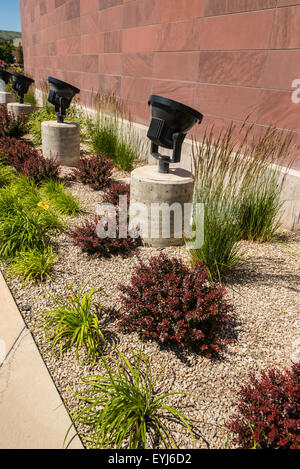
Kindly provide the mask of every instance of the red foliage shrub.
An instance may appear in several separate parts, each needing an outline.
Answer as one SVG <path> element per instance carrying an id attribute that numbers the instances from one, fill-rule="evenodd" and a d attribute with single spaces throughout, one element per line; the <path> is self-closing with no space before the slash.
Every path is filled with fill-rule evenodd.
<path id="1" fill-rule="evenodd" d="M 27 143 L 17 139 L 13 137 L 2 137 L 0 140 L 0 160 L 6 164 L 16 167 L 17 171 L 21 171 L 24 163 L 31 158 L 38 158 L 40 155 L 38 151 L 34 147 Z"/>
<path id="2" fill-rule="evenodd" d="M 99 256 L 109 257 L 115 254 L 125 254 L 137 248 L 140 243 L 139 239 L 134 239 L 129 236 L 122 239 L 119 238 L 119 229 L 118 224 L 119 218 L 117 215 L 117 221 L 116 238 L 109 237 L 102 239 L 97 234 L 97 226 L 102 217 L 97 216 L 92 220 L 86 220 L 80 225 L 71 230 L 69 233 L 72 239 L 74 244 L 81 248 L 85 252 L 92 254 L 96 254 Z M 106 230 L 108 225 L 104 223 Z"/>
<path id="3" fill-rule="evenodd" d="M 123 195 L 127 197 L 127 204 L 129 207 L 130 195 L 130 185 L 128 184 L 113 181 L 109 187 L 105 189 L 103 197 L 103 203 L 109 203 L 115 205 L 113 206 L 118 206 L 119 202 L 119 195 Z"/>
<path id="4" fill-rule="evenodd" d="M 0 137 L 14 137 L 18 138 L 25 134 L 27 130 L 27 123 L 28 117 L 24 115 L 17 118 L 7 109 L 7 105 L 3 104 L 0 104 Z"/>
<path id="5" fill-rule="evenodd" d="M 25 161 L 20 171 L 29 178 L 35 179 L 35 182 L 39 182 L 44 179 L 51 178 L 58 178 L 61 163 L 54 159 L 46 158 L 39 154 L 33 155 Z"/>
<path id="6" fill-rule="evenodd" d="M 119 286 L 122 293 L 121 300 L 124 312 L 121 316 L 119 326 L 129 331 L 139 331 L 142 336 L 155 339 L 162 343 L 172 343 L 181 348 L 185 346 L 192 346 L 209 357 L 214 353 L 221 351 L 221 345 L 228 341 L 222 340 L 219 335 L 222 326 L 228 321 L 231 308 L 223 299 L 224 289 L 214 287 L 207 282 L 207 270 L 200 264 L 190 267 L 184 265 L 180 259 L 170 258 L 162 253 L 158 256 L 151 257 L 147 264 L 140 260 L 131 279 L 131 286 Z"/>
<path id="7" fill-rule="evenodd" d="M 103 190 L 108 187 L 109 187 L 112 181 L 111 180 L 112 171 L 114 167 L 113 163 L 108 159 L 100 155 L 95 156 L 82 158 L 78 161 L 74 174 L 79 181 L 90 186 L 95 190 Z"/>
<path id="8" fill-rule="evenodd" d="M 12 137 L 2 137 L 0 140 L 0 160 L 4 163 L 15 167 L 17 171 L 24 173 L 27 177 L 35 179 L 38 182 L 46 178 L 53 177 L 57 177 L 59 172 L 60 163 L 56 160 L 44 158 L 34 147 L 27 143 Z"/>
<path id="9" fill-rule="evenodd" d="M 244 449 L 258 448 L 261 449 L 300 449 L 300 363 L 293 366 L 291 370 L 286 369 L 284 372 L 275 369 L 261 372 L 261 379 L 256 379 L 254 375 L 250 373 L 250 382 L 244 382 L 238 394 L 240 399 L 237 405 L 237 412 L 231 419 L 227 425 L 227 427 L 232 433 L 238 435 L 234 438 L 233 443 Z"/>

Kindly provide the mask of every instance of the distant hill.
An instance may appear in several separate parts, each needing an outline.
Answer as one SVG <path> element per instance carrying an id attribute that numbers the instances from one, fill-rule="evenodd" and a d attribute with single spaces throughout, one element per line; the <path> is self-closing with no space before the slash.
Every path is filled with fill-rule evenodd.
<path id="1" fill-rule="evenodd" d="M 12 43 L 15 38 L 21 38 L 21 34 L 20 32 L 10 31 L 0 30 L 0 40 L 4 40 L 9 42 Z"/>

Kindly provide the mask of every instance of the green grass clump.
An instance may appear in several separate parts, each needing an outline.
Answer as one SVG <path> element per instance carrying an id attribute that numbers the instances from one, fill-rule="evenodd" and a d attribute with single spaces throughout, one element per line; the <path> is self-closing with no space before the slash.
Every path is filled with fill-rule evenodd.
<path id="1" fill-rule="evenodd" d="M 127 171 L 131 171 L 140 149 L 141 143 L 139 139 L 134 135 L 130 126 L 124 126 L 122 119 L 118 120 L 117 116 L 99 113 L 96 122 L 90 122 L 88 126 L 88 131 L 91 141 L 91 145 L 94 153 L 102 155 L 112 160 L 115 165 L 120 169 Z"/>
<path id="2" fill-rule="evenodd" d="M 9 217 L 16 216 L 19 212 L 23 210 L 24 206 L 20 199 L 16 197 L 15 189 L 10 185 L 0 188 L 0 224 L 4 220 Z"/>
<path id="3" fill-rule="evenodd" d="M 129 357 L 117 350 L 117 359 L 110 357 L 101 356 L 99 364 L 103 369 L 104 374 L 91 376 L 84 379 L 86 389 L 81 393 L 76 395 L 80 400 L 82 406 L 78 414 L 73 416 L 74 421 L 90 427 L 90 431 L 82 435 L 91 448 L 125 448 L 132 449 L 149 448 L 150 444 L 159 439 L 164 444 L 165 448 L 178 448 L 176 440 L 167 424 L 175 420 L 181 423 L 189 433 L 193 440 L 193 435 L 187 419 L 183 414 L 173 407 L 169 406 L 166 401 L 169 396 L 183 394 L 179 392 L 170 392 L 160 393 L 156 387 L 158 381 L 164 373 L 165 367 L 157 376 L 153 376 L 150 360 L 143 354 L 142 349 L 138 352 L 133 352 Z"/>
<path id="4" fill-rule="evenodd" d="M 15 177 L 15 172 L 13 168 L 9 166 L 3 165 L 0 161 L 0 188 L 11 184 Z"/>
<path id="5" fill-rule="evenodd" d="M 240 226 L 241 239 L 263 242 L 270 242 L 275 236 L 276 232 L 281 225 L 279 215 L 280 210 L 284 204 L 281 198 L 281 186 L 275 174 L 268 170 L 268 173 L 258 178 L 252 182 L 251 186 L 246 189 L 241 201 L 238 214 L 238 218 Z"/>
<path id="6" fill-rule="evenodd" d="M 0 223 L 0 258 L 5 259 L 12 259 L 16 254 L 33 249 L 41 249 L 47 240 L 47 233 L 44 225 L 41 221 L 40 217 L 21 210 L 17 214 L 16 216 L 9 216 Z"/>
<path id="7" fill-rule="evenodd" d="M 25 284 L 30 281 L 36 281 L 38 280 L 42 282 L 47 278 L 51 278 L 50 274 L 52 270 L 53 264 L 55 257 L 51 246 L 47 246 L 42 250 L 35 248 L 25 252 L 21 252 L 17 254 L 12 263 L 8 269 L 9 274 L 13 276 L 19 276 L 23 278 Z"/>
<path id="8" fill-rule="evenodd" d="M 99 327 L 99 313 L 102 307 L 97 303 L 92 301 L 92 297 L 100 290 L 93 288 L 89 291 L 85 293 L 87 284 L 79 288 L 77 292 L 73 292 L 73 285 L 67 286 L 67 298 L 57 298 L 50 296 L 56 306 L 49 310 L 41 311 L 42 318 L 41 322 L 45 330 L 46 335 L 46 339 L 50 342 L 52 351 L 57 353 L 58 358 L 64 351 L 70 350 L 74 346 L 76 350 L 77 359 L 79 359 L 79 351 L 83 346 L 86 352 L 87 358 L 94 363 L 100 353 L 100 349 L 105 347 L 106 343 L 105 339 Z"/>
<path id="9" fill-rule="evenodd" d="M 64 183 L 56 180 L 50 179 L 44 183 L 41 187 L 41 191 L 48 197 L 56 210 L 60 213 L 66 215 L 71 215 L 73 216 L 82 211 L 82 206 L 81 202 L 72 195 L 70 191 L 66 190 Z"/>
<path id="10" fill-rule="evenodd" d="M 206 192 L 196 193 L 197 201 L 204 204 L 204 240 L 201 248 L 190 250 L 191 259 L 195 263 L 199 261 L 203 262 L 207 268 L 210 280 L 221 280 L 222 276 L 229 270 L 232 269 L 240 257 L 239 251 L 237 243 L 240 239 L 240 231 L 239 226 L 236 221 L 236 208 L 230 201 L 223 198 L 221 192 L 217 190 L 213 191 L 211 190 Z"/>
<path id="11" fill-rule="evenodd" d="M 271 126 L 265 129 L 259 136 L 252 136 L 253 126 L 243 124 L 239 130 L 232 123 L 228 128 L 223 130 L 216 136 L 213 127 L 206 130 L 202 142 L 194 145 L 194 165 L 196 180 L 196 201 L 204 203 L 204 242 L 202 248 L 190 250 L 193 262 L 203 261 L 208 269 L 212 280 L 220 280 L 225 273 L 234 266 L 239 257 L 239 247 L 237 242 L 242 239 L 259 241 L 264 242 L 271 241 L 280 225 L 280 211 L 282 206 L 281 195 L 281 190 L 287 174 L 287 170 L 293 160 L 292 134 L 283 132 Z"/>

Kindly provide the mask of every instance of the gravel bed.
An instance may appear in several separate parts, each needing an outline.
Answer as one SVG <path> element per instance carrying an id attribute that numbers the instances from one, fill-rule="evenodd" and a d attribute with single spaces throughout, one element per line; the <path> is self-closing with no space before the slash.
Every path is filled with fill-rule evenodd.
<path id="1" fill-rule="evenodd" d="M 151 358 L 154 370 L 159 370 L 166 365 L 166 372 L 161 383 L 161 391 L 185 391 L 192 395 L 171 397 L 169 401 L 190 418 L 195 428 L 197 448 L 225 448 L 228 432 L 223 426 L 234 409 L 235 393 L 241 382 L 251 371 L 258 374 L 260 370 L 276 366 L 282 369 L 290 365 L 294 341 L 300 337 L 299 298 L 299 235 L 285 233 L 286 240 L 272 244 L 240 243 L 245 259 L 224 281 L 228 300 L 234 307 L 231 323 L 225 333 L 235 338 L 232 343 L 226 346 L 219 359 L 210 360 L 189 352 L 181 357 L 174 349 L 160 347 L 155 341 L 145 341 L 144 352 Z M 65 286 L 71 284 L 78 287 L 90 279 L 90 283 L 104 289 L 96 298 L 105 307 L 119 308 L 119 293 L 117 287 L 119 283 L 128 283 L 132 271 L 136 263 L 135 256 L 124 257 L 118 256 L 108 259 L 89 256 L 73 245 L 65 233 L 57 238 L 60 250 L 59 257 L 55 264 L 52 281 L 48 279 L 45 285 L 29 285 L 23 288 L 20 279 L 7 278 L 8 284 L 20 309 L 28 328 L 32 331 L 39 349 L 43 351 L 43 332 L 37 323 L 37 313 L 50 305 L 47 292 L 57 296 L 65 294 Z M 82 389 L 81 378 L 101 370 L 98 366 L 93 367 L 77 362 L 73 351 L 58 359 L 44 351 L 44 360 L 69 411 L 76 409 L 78 402 L 71 391 Z M 121 351 L 128 353 L 132 348 L 137 351 L 142 344 L 138 334 L 123 334 L 117 331 L 115 317 L 104 317 L 103 331 L 110 330 L 111 344 L 116 343 Z M 82 219 L 93 215 L 101 198 L 101 193 L 75 182 L 69 182 L 70 191 L 84 202 L 86 212 L 70 221 L 77 224 Z M 191 440 L 179 425 L 172 424 L 181 448 L 191 448 Z M 168 248 L 163 251 L 172 256 L 180 256 L 188 263 L 189 257 L 185 248 Z M 141 247 L 137 250 L 143 258 L 158 254 L 157 249 Z M 31 305 L 31 310 L 27 312 L 22 311 L 23 305 Z M 112 348 L 110 344 L 107 352 L 112 353 Z"/>

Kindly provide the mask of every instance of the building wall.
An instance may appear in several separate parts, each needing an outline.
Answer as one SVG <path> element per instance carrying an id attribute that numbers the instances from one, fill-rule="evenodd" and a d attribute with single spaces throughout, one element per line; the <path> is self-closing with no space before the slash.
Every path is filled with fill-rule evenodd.
<path id="1" fill-rule="evenodd" d="M 205 121 L 196 131 L 199 136 L 207 123 L 214 123 L 217 130 L 231 120 L 241 122 L 247 117 L 256 124 L 256 130 L 273 122 L 279 127 L 293 129 L 300 142 L 300 104 L 292 103 L 292 82 L 300 77 L 300 0 L 20 0 L 25 67 L 26 71 L 36 79 L 37 83 L 51 75 L 71 83 L 81 89 L 81 101 L 88 105 L 92 94 L 102 90 L 114 91 L 127 100 L 133 117 L 136 122 L 147 124 L 149 120 L 148 98 L 150 94 L 159 94 L 182 102 L 197 109 L 205 115 Z M 300 154 L 293 167 L 300 169 Z"/>

